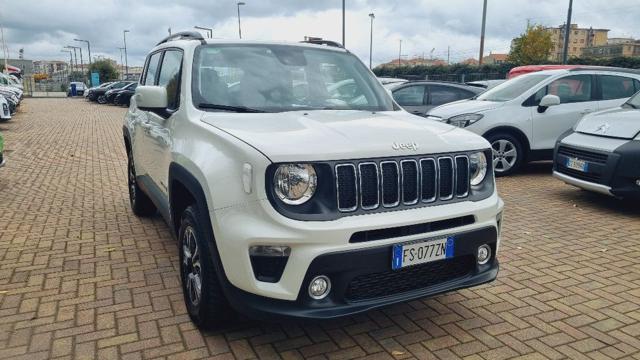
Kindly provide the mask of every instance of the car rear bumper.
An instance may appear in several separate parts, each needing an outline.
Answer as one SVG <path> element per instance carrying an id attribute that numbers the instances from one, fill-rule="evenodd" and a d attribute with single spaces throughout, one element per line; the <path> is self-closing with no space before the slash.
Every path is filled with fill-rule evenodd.
<path id="1" fill-rule="evenodd" d="M 297 297 L 294 301 L 276 299 L 257 295 L 244 291 L 225 281 L 225 293 L 231 305 L 238 311 L 255 318 L 294 317 L 292 318 L 328 319 L 363 312 L 376 308 L 491 282 L 496 278 L 499 268 L 496 252 L 498 232 L 495 226 L 453 234 L 455 241 L 454 255 L 451 259 L 440 260 L 396 270 L 391 270 L 392 246 L 388 245 L 323 254 L 314 259 L 307 270 Z M 328 296 L 321 300 L 314 300 L 308 293 L 308 286 L 312 279 L 320 275 L 326 275 L 331 281 L 331 290 Z M 492 248 L 492 256 L 489 262 L 479 266 L 476 259 L 477 248 L 485 243 Z"/>

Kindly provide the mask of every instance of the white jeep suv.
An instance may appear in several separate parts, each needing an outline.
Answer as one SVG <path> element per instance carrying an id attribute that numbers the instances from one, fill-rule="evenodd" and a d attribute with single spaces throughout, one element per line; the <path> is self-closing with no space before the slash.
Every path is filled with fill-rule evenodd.
<path id="1" fill-rule="evenodd" d="M 443 105 L 427 112 L 427 118 L 448 123 L 465 128 L 487 138 L 491 144 L 494 152 L 494 168 L 497 175 L 508 175 L 516 171 L 526 161 L 551 160 L 556 141 L 561 134 L 570 129 L 587 113 L 619 106 L 640 89 L 640 71 L 620 68 L 596 67 L 577 67 L 566 70 L 548 70 L 523 75 L 510 80 L 472 99 Z"/>
<path id="2" fill-rule="evenodd" d="M 179 242 L 180 270 L 186 306 L 193 321 L 201 328 L 222 322 L 232 308 L 255 317 L 274 315 L 307 318 L 330 318 L 492 281 L 498 274 L 497 260 L 503 204 L 496 191 L 489 144 L 483 137 L 446 124 L 427 122 L 400 109 L 370 71 L 351 53 L 329 41 L 290 44 L 265 42 L 204 40 L 198 33 L 177 33 L 160 42 L 148 55 L 142 76 L 124 121 L 124 138 L 129 164 L 129 187 L 131 207 L 136 215 L 152 215 L 158 210 Z M 328 92 L 333 83 L 352 81 L 349 92 Z"/>

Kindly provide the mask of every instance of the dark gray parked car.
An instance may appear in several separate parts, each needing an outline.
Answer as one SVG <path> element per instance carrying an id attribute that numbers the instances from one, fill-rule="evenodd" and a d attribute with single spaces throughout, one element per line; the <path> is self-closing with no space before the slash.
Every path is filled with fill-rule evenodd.
<path id="1" fill-rule="evenodd" d="M 395 101 L 407 111 L 416 115 L 425 116 L 427 111 L 432 108 L 443 104 L 470 98 L 486 90 L 485 89 L 468 85 L 449 82 L 425 81 L 412 81 L 401 84 L 395 87 L 391 90 Z"/>

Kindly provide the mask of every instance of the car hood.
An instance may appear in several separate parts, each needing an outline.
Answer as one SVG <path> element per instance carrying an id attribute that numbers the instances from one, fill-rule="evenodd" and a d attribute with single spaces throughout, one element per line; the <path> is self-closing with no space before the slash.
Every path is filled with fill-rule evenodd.
<path id="1" fill-rule="evenodd" d="M 625 108 L 620 107 L 602 111 L 585 116 L 576 126 L 575 131 L 588 134 L 626 139 L 630 139 L 635 138 L 640 131 L 640 110 L 631 108 Z"/>
<path id="2" fill-rule="evenodd" d="M 427 112 L 427 115 L 434 117 L 438 117 L 445 120 L 457 115 L 472 113 L 480 113 L 498 108 L 504 104 L 503 102 L 499 102 L 475 100 L 461 100 L 436 107 Z"/>
<path id="3" fill-rule="evenodd" d="M 202 121 L 228 133 L 252 146 L 264 154 L 274 162 L 354 159 L 418 155 L 489 148 L 489 144 L 481 137 L 465 130 L 411 115 L 403 111 L 375 112 L 340 110 L 325 110 L 323 111 L 297 111 L 278 113 L 256 113 L 240 114 L 224 112 L 207 113 L 203 116 Z"/>

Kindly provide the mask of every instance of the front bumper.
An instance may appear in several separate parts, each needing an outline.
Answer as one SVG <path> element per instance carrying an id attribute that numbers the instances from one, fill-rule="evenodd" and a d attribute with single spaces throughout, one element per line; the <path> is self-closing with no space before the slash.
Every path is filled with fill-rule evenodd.
<path id="1" fill-rule="evenodd" d="M 571 143 L 559 142 L 554 152 L 554 166 L 553 173 L 555 177 L 571 185 L 587 190 L 620 198 L 640 198 L 640 141 L 636 140 L 625 141 L 621 140 L 611 140 L 609 149 L 593 149 L 586 145 Z M 566 162 L 569 157 L 585 161 L 587 165 L 587 171 L 583 172 L 566 168 Z M 567 150 L 559 152 L 560 146 Z M 574 137 L 580 139 L 587 135 L 580 137 Z"/>
<path id="2" fill-rule="evenodd" d="M 330 253 L 315 258 L 307 270 L 296 300 L 292 301 L 274 299 L 249 293 L 227 284 L 225 291 L 228 300 L 235 309 L 254 318 L 288 317 L 316 319 L 325 319 L 354 314 L 385 306 L 491 282 L 496 278 L 499 267 L 496 252 L 498 235 L 496 227 L 488 227 L 481 229 L 455 234 L 455 250 L 453 258 L 413 266 L 397 270 L 391 270 L 392 246 L 377 246 L 372 248 Z M 308 284 L 317 275 L 324 275 L 331 279 L 331 293 L 323 300 L 314 300 L 307 293 Z M 478 265 L 475 256 L 478 247 L 483 244 L 488 244 L 492 249 L 492 259 L 484 265 Z"/>
<path id="3" fill-rule="evenodd" d="M 210 213 L 211 220 L 225 280 L 232 287 L 242 292 L 276 300 L 283 300 L 291 304 L 299 299 L 301 289 L 306 288 L 307 275 L 319 259 L 328 254 L 379 249 L 386 252 L 395 244 L 465 233 L 487 228 L 498 229 L 493 240 L 497 251 L 499 247 L 499 216 L 505 205 L 495 192 L 488 198 L 477 202 L 467 201 L 414 209 L 345 217 L 330 221 L 302 221 L 289 219 L 277 213 L 266 199 L 231 207 L 218 209 Z M 248 249 L 256 245 L 278 245 L 290 247 L 291 252 L 281 276 L 277 282 L 258 281 L 254 273 Z M 411 227 L 426 223 L 444 222 L 469 216 L 474 221 L 453 224 L 445 227 L 431 227 L 421 232 L 391 233 L 371 241 L 350 241 L 356 232 L 377 231 L 384 233 L 398 227 Z M 390 255 L 381 265 L 390 268 L 391 260 Z M 464 285 L 453 285 L 441 291 L 447 291 Z"/>

